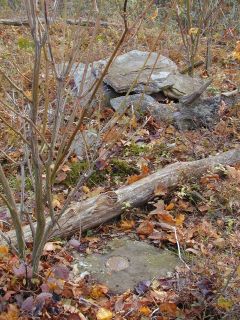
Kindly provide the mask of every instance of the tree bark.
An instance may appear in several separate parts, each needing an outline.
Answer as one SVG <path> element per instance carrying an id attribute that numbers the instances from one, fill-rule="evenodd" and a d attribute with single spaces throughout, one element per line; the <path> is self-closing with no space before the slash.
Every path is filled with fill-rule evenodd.
<path id="1" fill-rule="evenodd" d="M 193 177 L 197 178 L 209 170 L 213 169 L 217 165 L 232 165 L 240 163 L 240 147 L 220 154 L 203 159 L 190 162 L 178 162 L 168 166 L 130 185 L 124 186 L 115 191 L 108 192 L 81 202 L 73 202 L 63 215 L 59 220 L 60 229 L 57 225 L 50 237 L 63 237 L 70 236 L 80 229 L 83 231 L 97 226 L 121 214 L 124 204 L 128 203 L 133 207 L 139 206 L 150 200 L 154 195 L 154 191 L 157 186 L 161 186 L 165 188 L 173 187 Z M 28 225 L 23 227 L 26 242 L 32 241 L 31 230 Z M 15 231 L 10 231 L 4 234 L 14 243 L 16 243 Z M 0 239 L 0 243 L 3 243 L 4 239 Z"/>
<path id="2" fill-rule="evenodd" d="M 28 19 L 24 18 L 22 19 L 0 19 L 0 25 L 20 26 L 29 26 L 29 24 Z M 70 25 L 75 25 L 88 26 L 90 27 L 95 26 L 95 21 L 82 18 L 76 20 L 74 19 L 67 19 L 65 22 Z M 119 26 L 118 24 L 110 23 L 106 21 L 100 21 L 100 26 L 104 27 L 115 26 Z M 51 22 L 51 20 L 48 22 L 52 23 L 56 23 L 61 21 L 59 20 L 55 20 Z"/>

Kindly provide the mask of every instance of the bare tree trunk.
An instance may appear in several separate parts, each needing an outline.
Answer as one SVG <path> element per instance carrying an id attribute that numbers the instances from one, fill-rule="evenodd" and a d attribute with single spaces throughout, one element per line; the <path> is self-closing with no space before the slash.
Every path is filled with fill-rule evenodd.
<path id="1" fill-rule="evenodd" d="M 133 207 L 139 206 L 147 202 L 154 195 L 154 191 L 157 186 L 162 186 L 165 188 L 176 186 L 190 178 L 200 176 L 217 165 L 233 165 L 240 162 L 240 149 L 238 148 L 218 155 L 195 161 L 189 162 L 179 162 L 168 166 L 130 185 L 125 186 L 115 191 L 105 193 L 82 202 L 72 202 L 68 208 L 58 221 L 60 228 L 56 226 L 49 238 L 70 236 L 80 229 L 80 226 L 83 231 L 101 224 L 119 215 L 122 211 L 124 204 L 128 203 Z M 32 241 L 32 236 L 30 226 L 23 227 L 26 241 Z M 13 243 L 17 243 L 14 231 L 10 231 L 5 234 Z M 3 238 L 0 242 L 2 244 Z"/>

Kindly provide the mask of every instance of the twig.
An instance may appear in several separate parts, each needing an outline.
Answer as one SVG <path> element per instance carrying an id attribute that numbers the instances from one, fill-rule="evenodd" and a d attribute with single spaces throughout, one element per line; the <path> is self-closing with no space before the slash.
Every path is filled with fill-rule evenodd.
<path id="1" fill-rule="evenodd" d="M 10 248 L 11 249 L 15 252 L 16 255 L 19 255 L 19 251 L 18 250 L 12 243 L 10 238 L 6 237 L 4 233 L 0 230 L 0 235 L 6 242 Z"/>
<path id="2" fill-rule="evenodd" d="M 0 115 L 0 118 L 4 124 L 12 130 L 16 135 L 20 137 L 23 141 L 24 142 L 28 145 L 30 145 L 29 143 L 25 138 L 20 131 L 18 131 L 11 125 Z"/>
<path id="3" fill-rule="evenodd" d="M 1 149 L 0 148 L 0 152 L 3 153 L 4 156 L 10 161 L 15 164 L 17 164 L 17 162 L 9 156 L 6 152 Z"/>
<path id="4" fill-rule="evenodd" d="M 24 91 L 15 84 L 5 73 L 1 68 L 0 66 L 0 72 L 4 77 L 10 84 L 13 87 L 27 99 L 27 101 L 31 102 L 31 99 L 26 95 Z"/>
<path id="5" fill-rule="evenodd" d="M 0 101 L 0 103 L 14 113 L 18 116 L 23 119 L 31 125 L 36 132 L 43 140 L 48 148 L 50 148 L 50 147 L 44 136 L 38 129 L 34 123 L 33 124 L 32 120 L 16 111 L 11 107 L 9 105 L 2 101 Z"/>
<path id="6" fill-rule="evenodd" d="M 191 270 L 187 263 L 186 263 L 182 257 L 181 252 L 179 241 L 178 239 L 176 227 L 171 227 L 173 228 L 176 241 L 178 252 L 178 254 L 179 258 L 184 265 L 185 265 L 188 270 Z"/>

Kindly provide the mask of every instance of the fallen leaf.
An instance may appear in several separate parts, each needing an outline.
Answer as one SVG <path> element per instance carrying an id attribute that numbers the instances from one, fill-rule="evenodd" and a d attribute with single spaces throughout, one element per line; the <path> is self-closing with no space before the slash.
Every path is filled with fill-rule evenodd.
<path id="1" fill-rule="evenodd" d="M 145 176 L 149 174 L 149 170 L 150 171 L 148 166 L 146 164 L 142 164 L 141 167 L 141 174 Z"/>
<path id="2" fill-rule="evenodd" d="M 195 27 L 193 27 L 189 29 L 189 35 L 197 35 L 199 32 L 199 28 Z"/>
<path id="3" fill-rule="evenodd" d="M 71 169 L 68 165 L 64 164 L 66 165 L 63 165 L 61 169 L 63 172 L 67 172 L 71 171 Z"/>
<path id="4" fill-rule="evenodd" d="M 6 256 L 8 254 L 9 250 L 10 249 L 6 246 L 0 246 L 0 258 L 2 256 Z"/>
<path id="5" fill-rule="evenodd" d="M 149 174 L 149 168 L 146 164 L 142 164 L 141 167 L 141 174 L 137 175 L 133 175 L 129 177 L 128 176 L 127 183 L 130 184 L 131 184 L 145 177 Z"/>
<path id="6" fill-rule="evenodd" d="M 0 316 L 0 320 L 18 320 L 19 318 L 19 311 L 16 305 L 11 304 L 8 306 L 8 310 L 7 312 L 3 312 Z"/>
<path id="7" fill-rule="evenodd" d="M 176 217 L 175 222 L 176 220 L 176 225 L 178 226 L 182 225 L 185 219 L 185 215 L 183 214 L 178 214 Z"/>
<path id="8" fill-rule="evenodd" d="M 21 278 L 32 278 L 32 267 L 31 267 L 24 263 L 22 263 L 18 266 L 20 267 L 15 267 L 14 265 L 13 270 L 15 276 Z"/>
<path id="9" fill-rule="evenodd" d="M 60 183 L 66 180 L 67 176 L 66 172 L 63 172 L 62 171 L 58 172 L 58 173 L 55 180 L 56 183 Z"/>
<path id="10" fill-rule="evenodd" d="M 133 220 L 122 220 L 120 223 L 120 228 L 123 230 L 129 230 L 133 229 L 135 225 L 135 221 Z"/>
<path id="11" fill-rule="evenodd" d="M 147 280 L 142 280 L 144 281 L 140 281 L 135 288 L 135 292 L 140 295 L 142 295 L 148 291 L 151 285 L 151 281 Z"/>
<path id="12" fill-rule="evenodd" d="M 141 175 L 133 175 L 127 178 L 127 184 L 131 184 L 143 178 L 145 176 L 143 175 L 139 174 Z"/>
<path id="13" fill-rule="evenodd" d="M 59 245 L 59 241 L 55 242 L 47 242 L 44 247 L 44 251 L 54 251 L 58 249 L 61 249 L 61 246 Z"/>
<path id="14" fill-rule="evenodd" d="M 57 197 L 58 196 L 54 197 L 52 201 L 52 205 L 54 209 L 60 209 L 61 208 L 61 204 Z"/>
<path id="15" fill-rule="evenodd" d="M 174 207 L 175 206 L 174 203 L 169 203 L 166 207 L 165 209 L 168 211 L 171 211 Z"/>
<path id="16" fill-rule="evenodd" d="M 109 310 L 104 308 L 100 308 L 97 312 L 96 316 L 97 320 L 111 320 L 113 317 L 113 313 Z"/>
<path id="17" fill-rule="evenodd" d="M 93 287 L 90 293 L 90 297 L 94 299 L 97 299 L 101 297 L 106 296 L 104 295 L 108 292 L 108 288 L 106 286 L 98 284 L 98 285 L 93 286 Z"/>
<path id="18" fill-rule="evenodd" d="M 56 278 L 62 279 L 66 281 L 67 279 L 68 281 L 70 271 L 69 270 L 66 266 L 62 265 L 59 265 L 54 268 L 53 272 Z"/>
<path id="19" fill-rule="evenodd" d="M 83 186 L 82 189 L 83 192 L 87 194 L 88 192 L 89 194 L 90 190 L 87 186 Z"/>
<path id="20" fill-rule="evenodd" d="M 152 21 L 155 21 L 158 16 L 158 6 L 154 11 L 150 18 Z"/>
<path id="21" fill-rule="evenodd" d="M 175 225 L 176 223 L 176 222 L 173 216 L 167 212 L 162 212 L 157 214 L 159 220 L 160 220 L 171 225 Z"/>
<path id="22" fill-rule="evenodd" d="M 69 243 L 68 241 L 69 245 L 70 245 L 75 249 L 77 250 L 80 246 L 81 245 L 80 241 L 79 241 L 75 239 L 71 239 L 70 241 L 69 239 Z"/>
<path id="23" fill-rule="evenodd" d="M 159 196 L 163 196 L 167 195 L 168 191 L 168 190 L 165 186 L 161 185 L 159 185 L 155 187 L 154 191 L 154 195 Z"/>
<path id="24" fill-rule="evenodd" d="M 168 316 L 175 317 L 177 316 L 177 307 L 175 303 L 166 302 L 161 304 L 159 310 L 160 308 L 160 311 L 168 315 Z"/>
<path id="25" fill-rule="evenodd" d="M 222 296 L 220 296 L 217 301 L 217 305 L 221 308 L 226 310 L 230 310 L 233 306 L 233 301 L 229 299 L 225 298 Z"/>
<path id="26" fill-rule="evenodd" d="M 147 221 L 142 222 L 137 229 L 137 233 L 141 235 L 146 235 L 146 236 L 150 235 L 153 231 L 154 229 L 153 225 L 150 221 L 146 220 Z"/>
<path id="27" fill-rule="evenodd" d="M 147 306 L 141 306 L 138 311 L 140 311 L 138 312 L 145 316 L 149 316 L 151 313 L 151 309 Z"/>

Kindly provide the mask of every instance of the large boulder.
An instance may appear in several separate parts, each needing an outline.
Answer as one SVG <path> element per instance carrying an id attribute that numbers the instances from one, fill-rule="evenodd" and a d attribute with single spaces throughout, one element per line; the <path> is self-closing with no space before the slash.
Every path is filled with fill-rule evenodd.
<path id="1" fill-rule="evenodd" d="M 166 96 L 170 98 L 177 99 L 185 95 L 188 95 L 197 90 L 205 83 L 200 78 L 193 78 L 187 75 L 183 75 L 179 73 L 177 66 L 172 60 L 155 52 L 145 52 L 134 50 L 117 57 L 110 67 L 108 72 L 103 81 L 117 92 L 122 94 L 128 92 L 152 94 L 163 91 Z"/>
<path id="2" fill-rule="evenodd" d="M 112 64 L 107 74 L 104 79 L 104 82 L 113 88 L 116 92 L 121 93 L 125 93 L 129 90 L 136 93 L 144 92 L 148 94 L 155 93 L 161 91 L 163 82 L 167 79 L 170 74 L 174 74 L 178 72 L 177 65 L 173 61 L 166 57 L 159 55 L 155 52 L 145 52 L 134 50 L 117 57 Z"/>

